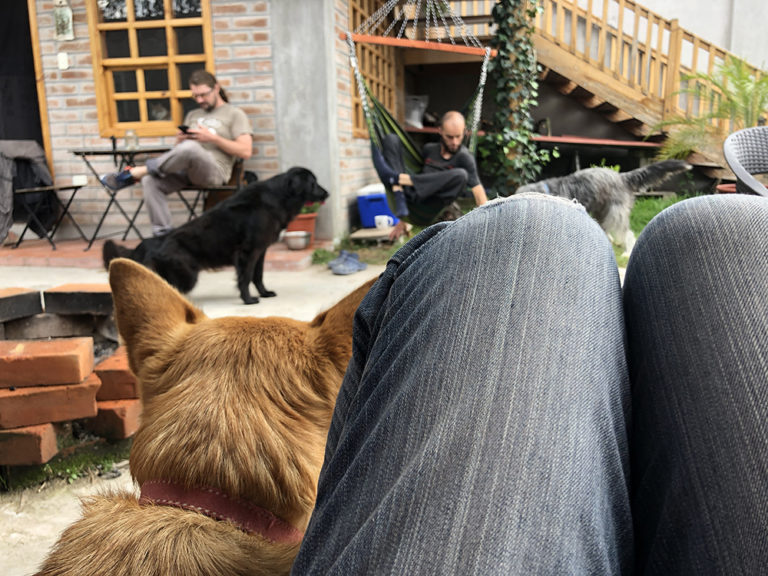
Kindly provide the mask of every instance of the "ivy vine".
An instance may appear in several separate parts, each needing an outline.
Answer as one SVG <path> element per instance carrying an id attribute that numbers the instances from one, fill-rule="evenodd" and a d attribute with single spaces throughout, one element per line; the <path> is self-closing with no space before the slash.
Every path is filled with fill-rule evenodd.
<path id="1" fill-rule="evenodd" d="M 551 155 L 557 157 L 557 151 L 539 150 L 532 138 L 533 128 L 531 108 L 536 105 L 538 97 L 537 64 L 532 40 L 533 24 L 538 7 L 538 0 L 505 0 L 494 5 L 492 15 L 497 29 L 490 46 L 498 53 L 489 63 L 488 83 L 494 96 L 496 109 L 490 128 L 484 136 L 478 139 L 478 157 L 487 188 L 499 195 L 508 197 L 522 184 L 535 181 L 539 178 L 543 165 L 550 160 Z"/>

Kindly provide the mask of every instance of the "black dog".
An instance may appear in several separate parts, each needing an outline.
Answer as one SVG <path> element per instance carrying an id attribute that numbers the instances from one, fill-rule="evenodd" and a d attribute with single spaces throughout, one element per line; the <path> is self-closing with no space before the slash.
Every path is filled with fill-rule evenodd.
<path id="1" fill-rule="evenodd" d="M 195 287 L 200 270 L 235 265 L 238 289 L 244 304 L 258 303 L 259 297 L 251 297 L 249 285 L 252 281 L 261 297 L 271 297 L 277 294 L 266 289 L 263 283 L 263 268 L 267 247 L 277 240 L 280 232 L 300 211 L 304 203 L 323 202 L 328 196 L 328 192 L 318 185 L 315 175 L 307 169 L 296 167 L 262 182 L 252 182 L 199 217 L 173 230 L 165 236 L 145 239 L 133 251 L 108 240 L 103 247 L 103 261 L 107 269 L 111 260 L 118 257 L 126 257 L 138 262 L 153 270 L 184 294 Z"/>

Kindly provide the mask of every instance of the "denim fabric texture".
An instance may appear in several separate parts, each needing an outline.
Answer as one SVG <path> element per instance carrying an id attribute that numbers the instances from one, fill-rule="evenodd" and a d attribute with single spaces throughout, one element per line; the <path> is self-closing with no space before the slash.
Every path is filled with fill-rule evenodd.
<path id="1" fill-rule="evenodd" d="M 622 292 L 615 261 L 605 234 L 578 206 L 550 196 L 532 195 L 491 202 L 454 222 L 429 227 L 397 253 L 357 311 L 353 353 L 332 420 L 315 510 L 292 573 L 297 574 L 601 574 L 681 575 L 762 574 L 768 565 L 768 279 L 768 201 L 742 195 L 701 197 L 676 204 L 654 219 L 639 238 L 629 262 Z"/>
<path id="2" fill-rule="evenodd" d="M 768 200 L 754 195 L 702 196 L 671 206 L 650 223 L 632 252 L 624 283 L 629 366 L 632 385 L 633 428 L 631 434 L 631 478 L 638 574 L 727 574 L 752 575 L 768 573 L 768 240 Z"/>
<path id="3" fill-rule="evenodd" d="M 632 533 L 628 487 L 628 438 L 629 382 L 625 359 L 621 288 L 613 253 L 605 234 L 581 207 L 559 198 L 536 195 L 491 202 L 453 223 L 431 226 L 398 252 L 357 312 L 352 358 L 335 409 L 314 513 L 294 569 L 295 574 L 615 574 L 631 569 Z"/>

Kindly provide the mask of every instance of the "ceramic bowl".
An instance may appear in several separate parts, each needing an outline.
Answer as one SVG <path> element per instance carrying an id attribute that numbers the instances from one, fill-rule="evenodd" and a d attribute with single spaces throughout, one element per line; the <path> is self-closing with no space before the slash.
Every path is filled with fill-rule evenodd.
<path id="1" fill-rule="evenodd" d="M 307 248 L 310 240 L 310 233 L 305 231 L 293 231 L 291 232 L 285 232 L 283 237 L 285 242 L 289 249 L 296 250 L 301 250 Z"/>

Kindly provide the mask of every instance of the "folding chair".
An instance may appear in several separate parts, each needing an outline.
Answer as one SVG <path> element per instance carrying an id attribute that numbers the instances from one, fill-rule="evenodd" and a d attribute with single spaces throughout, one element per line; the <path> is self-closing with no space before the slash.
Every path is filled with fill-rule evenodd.
<path id="1" fill-rule="evenodd" d="M 233 166 L 231 175 L 229 180 L 225 185 L 219 186 L 202 188 L 190 187 L 177 191 L 177 194 L 184 204 L 189 213 L 188 222 L 198 216 L 197 211 L 198 206 L 201 206 L 203 211 L 207 211 L 219 202 L 230 196 L 244 184 L 244 163 L 242 159 L 237 159 Z M 196 193 L 192 203 L 183 195 L 184 191 L 195 191 Z"/>
<path id="2" fill-rule="evenodd" d="M 83 240 L 87 242 L 88 238 L 70 213 L 69 209 L 75 196 L 81 185 L 61 186 L 46 186 L 14 190 L 14 197 L 35 193 L 40 194 L 32 207 L 26 202 L 19 203 L 25 210 L 28 216 L 25 225 L 14 246 L 15 249 L 21 244 L 28 229 L 33 224 L 36 232 L 43 235 L 51 245 L 53 250 L 57 250 L 53 238 L 65 216 L 69 219 Z M 47 192 L 53 192 L 52 196 L 56 201 L 61 209 L 59 214 L 50 230 L 46 230 L 46 226 L 38 217 L 38 211 L 48 196 Z M 61 200 L 57 194 L 61 191 L 72 191 L 66 203 Z"/>

